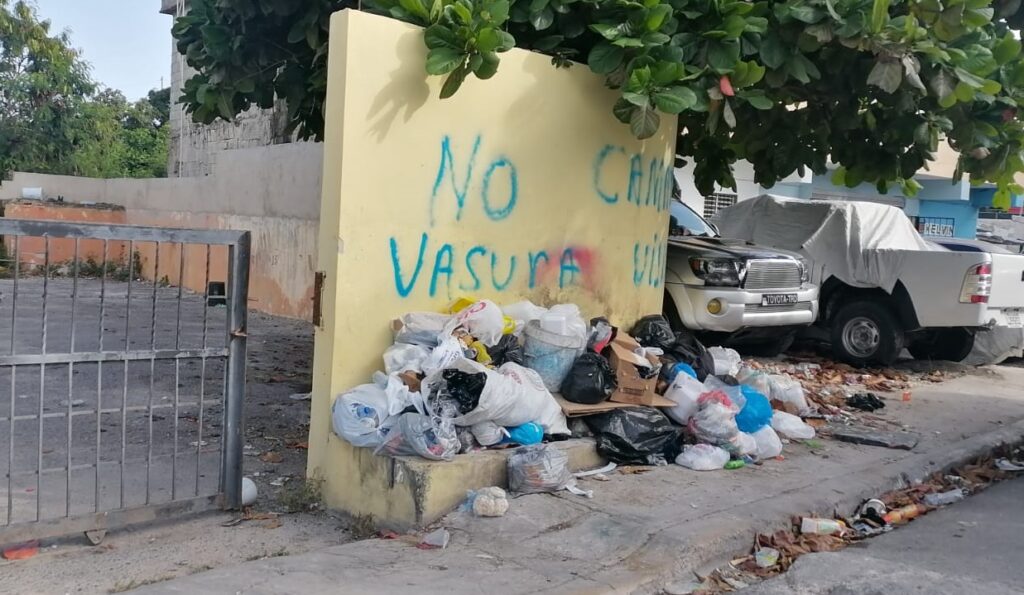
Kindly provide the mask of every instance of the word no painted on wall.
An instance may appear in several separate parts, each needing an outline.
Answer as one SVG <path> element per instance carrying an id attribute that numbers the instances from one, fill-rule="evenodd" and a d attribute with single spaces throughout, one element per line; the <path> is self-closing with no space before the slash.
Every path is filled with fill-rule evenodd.
<path id="1" fill-rule="evenodd" d="M 571 286 L 595 286 L 600 254 L 595 247 L 575 244 L 567 237 L 558 247 L 542 246 L 531 249 L 505 250 L 498 242 L 477 244 L 462 250 L 433 230 L 437 224 L 437 214 L 441 206 L 447 206 L 455 222 L 460 222 L 468 209 L 480 209 L 490 223 L 496 225 L 520 225 L 526 234 L 530 222 L 513 220 L 520 202 L 533 197 L 520 197 L 521 177 L 525 175 L 510 157 L 500 153 L 484 158 L 482 135 L 478 135 L 469 143 L 457 146 L 447 134 L 439 142 L 437 171 L 429 192 L 428 211 L 429 229 L 422 232 L 413 240 L 390 237 L 388 243 L 396 293 L 404 298 L 420 289 L 430 296 L 445 295 L 450 297 L 455 292 L 502 292 L 517 282 L 531 289 L 541 286 L 564 288 Z M 608 145 L 597 151 L 590 174 L 594 199 L 606 206 L 621 202 L 662 211 L 668 210 L 673 178 L 672 166 L 659 159 L 644 160 L 641 154 L 627 154 L 625 147 Z M 656 233 L 650 242 L 635 242 L 632 255 L 617 255 L 633 262 L 632 284 L 661 287 L 665 263 L 665 239 Z M 616 179 L 608 170 L 628 164 L 628 179 Z"/>

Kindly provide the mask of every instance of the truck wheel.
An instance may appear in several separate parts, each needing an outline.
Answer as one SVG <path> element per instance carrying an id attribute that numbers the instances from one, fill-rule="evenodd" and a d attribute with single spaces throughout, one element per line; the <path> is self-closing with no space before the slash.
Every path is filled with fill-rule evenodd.
<path id="1" fill-rule="evenodd" d="M 908 346 L 908 349 L 915 359 L 924 360 L 944 360 L 954 362 L 959 362 L 966 358 L 973 348 L 975 337 L 973 333 L 962 327 L 954 327 L 931 330 L 926 332 Z"/>
<path id="2" fill-rule="evenodd" d="M 837 358 L 854 366 L 863 366 L 873 363 L 889 365 L 895 361 L 904 347 L 904 332 L 893 313 L 883 305 L 875 302 L 855 301 L 840 306 L 832 318 L 831 325 L 831 339 L 833 351 Z"/>

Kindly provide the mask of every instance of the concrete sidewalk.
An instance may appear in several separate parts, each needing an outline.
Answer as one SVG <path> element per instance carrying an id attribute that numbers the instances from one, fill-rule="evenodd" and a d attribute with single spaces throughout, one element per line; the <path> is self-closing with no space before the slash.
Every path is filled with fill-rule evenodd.
<path id="1" fill-rule="evenodd" d="M 592 501 L 568 494 L 527 496 L 514 500 L 507 516 L 499 519 L 474 518 L 461 512 L 450 515 L 441 524 L 453 533 L 448 550 L 420 550 L 403 541 L 367 540 L 305 554 L 260 560 L 143 587 L 137 593 L 368 593 L 417 591 L 433 593 L 658 592 L 664 584 L 692 579 L 692 570 L 722 561 L 750 546 L 754 532 L 784 527 L 795 513 L 846 511 L 864 499 L 1024 436 L 1024 369 L 997 367 L 941 384 L 916 388 L 911 403 L 889 400 L 884 417 L 905 423 L 923 437 L 911 452 L 825 441 L 817 452 L 798 444 L 786 445 L 785 459 L 735 471 L 700 473 L 672 465 L 638 475 L 614 473 L 608 482 L 587 480 L 583 486 L 596 492 Z"/>

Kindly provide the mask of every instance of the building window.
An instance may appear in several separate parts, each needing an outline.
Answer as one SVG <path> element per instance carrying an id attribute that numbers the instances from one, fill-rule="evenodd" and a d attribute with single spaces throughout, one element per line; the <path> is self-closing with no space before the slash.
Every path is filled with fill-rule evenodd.
<path id="1" fill-rule="evenodd" d="M 703 214 L 706 219 L 712 218 L 721 210 L 736 204 L 738 195 L 730 193 L 715 193 L 705 197 Z"/>

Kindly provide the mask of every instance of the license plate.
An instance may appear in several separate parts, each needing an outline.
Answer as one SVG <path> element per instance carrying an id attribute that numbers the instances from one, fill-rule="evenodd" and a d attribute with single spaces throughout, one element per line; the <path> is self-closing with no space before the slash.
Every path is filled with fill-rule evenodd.
<path id="1" fill-rule="evenodd" d="M 1024 324 L 1024 320 L 1023 322 L 1020 310 L 1008 310 L 1006 314 L 1008 326 L 1011 328 L 1021 328 Z"/>
<path id="2" fill-rule="evenodd" d="M 798 302 L 798 294 L 767 294 L 762 296 L 761 305 L 766 306 L 783 305 L 794 304 Z"/>

